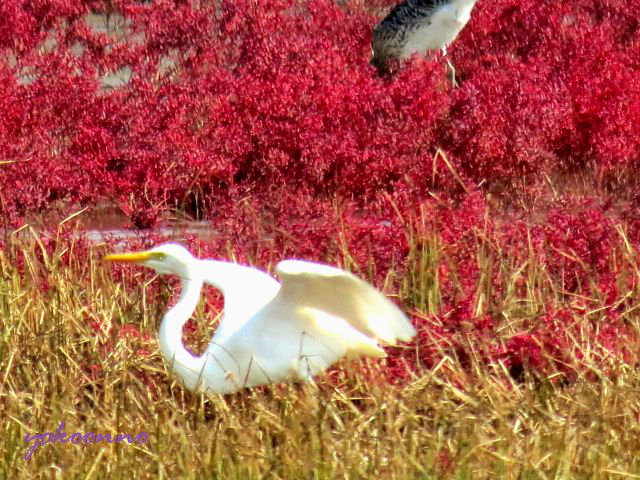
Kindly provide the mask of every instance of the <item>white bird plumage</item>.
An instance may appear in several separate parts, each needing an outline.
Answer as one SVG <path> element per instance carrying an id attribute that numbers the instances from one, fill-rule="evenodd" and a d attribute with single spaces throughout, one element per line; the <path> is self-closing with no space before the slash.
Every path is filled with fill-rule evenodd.
<path id="1" fill-rule="evenodd" d="M 176 244 L 165 244 L 143 252 L 106 255 L 105 260 L 131 262 L 152 268 L 161 274 L 174 274 L 180 277 L 182 285 L 179 301 L 164 315 L 159 332 L 159 346 L 165 359 L 189 390 L 223 394 L 262 384 L 309 380 L 343 357 L 353 358 L 362 356 L 383 357 L 387 356 L 378 342 L 391 345 L 401 341 L 409 341 L 415 334 L 415 329 L 400 309 L 373 287 L 350 273 L 333 267 L 299 260 L 284 260 L 275 267 L 281 284 L 266 273 L 253 268 L 227 262 L 196 258 L 185 248 Z M 221 289 L 224 299 L 224 315 L 204 354 L 196 357 L 182 344 L 182 328 L 195 310 L 204 282 Z"/>

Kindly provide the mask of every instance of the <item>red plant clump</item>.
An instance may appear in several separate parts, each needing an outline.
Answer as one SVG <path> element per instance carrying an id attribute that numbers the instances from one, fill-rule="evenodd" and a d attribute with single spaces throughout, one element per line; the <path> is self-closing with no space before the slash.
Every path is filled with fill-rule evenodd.
<path id="1" fill-rule="evenodd" d="M 592 162 L 607 168 L 637 160 L 640 146 L 633 130 L 640 108 L 637 6 L 610 1 L 582 0 L 571 4 L 505 0 L 479 3 L 468 26 L 451 48 L 460 88 L 449 86 L 442 61 L 430 61 L 402 69 L 392 79 L 379 79 L 368 65 L 372 13 L 392 2 L 356 2 L 343 9 L 331 0 L 292 3 L 282 0 L 199 2 L 156 1 L 145 4 L 130 0 L 105 3 L 79 0 L 68 2 L 11 0 L 4 3 L 0 37 L 3 117 L 0 121 L 0 145 L 5 161 L 2 166 L 3 208 L 17 223 L 22 215 L 49 209 L 55 200 L 86 203 L 108 201 L 116 203 L 138 227 L 150 227 L 162 218 L 162 212 L 177 206 L 195 216 L 215 215 L 254 191 L 271 192 L 262 198 L 267 205 L 284 190 L 319 196 L 346 195 L 360 202 L 375 200 L 382 193 L 409 188 L 424 196 L 427 189 L 452 187 L 435 181 L 433 156 L 438 146 L 452 155 L 451 161 L 475 183 L 547 171 L 562 165 Z M 129 80 L 111 89 L 108 79 L 119 73 Z"/>
<path id="2" fill-rule="evenodd" d="M 579 284 L 586 285 L 589 278 L 609 274 L 612 244 L 612 237 L 615 231 L 609 221 L 603 214 L 602 210 L 593 206 L 575 214 L 568 213 L 564 211 L 554 211 L 550 213 L 547 223 L 544 227 L 547 241 L 549 245 L 557 254 L 550 258 L 550 268 L 551 272 L 561 278 L 563 288 L 570 291 L 575 290 Z"/>
<path id="3" fill-rule="evenodd" d="M 476 72 L 464 82 L 454 95 L 451 111 L 451 122 L 449 133 L 449 148 L 459 161 L 461 170 L 476 179 L 494 179 L 512 178 L 517 175 L 547 171 L 558 163 L 559 159 L 555 152 L 570 121 L 571 109 L 566 85 L 553 80 L 554 74 L 553 67 L 544 64 L 534 65 L 502 57 L 494 62 L 491 69 L 484 69 Z"/>

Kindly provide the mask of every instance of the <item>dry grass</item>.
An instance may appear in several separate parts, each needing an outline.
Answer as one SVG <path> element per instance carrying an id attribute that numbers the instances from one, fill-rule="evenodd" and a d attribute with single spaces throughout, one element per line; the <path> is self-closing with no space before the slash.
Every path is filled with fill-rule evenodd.
<path id="1" fill-rule="evenodd" d="M 137 324 L 142 331 L 154 334 L 164 306 L 156 302 L 166 291 L 147 302 L 149 286 L 134 276 L 122 283 L 100 263 L 101 247 L 76 252 L 73 241 L 60 242 L 57 250 L 45 256 L 36 234 L 11 238 L 5 253 L 0 252 L 0 359 L 0 416 L 3 420 L 0 441 L 0 478 L 120 479 L 165 478 L 285 479 L 364 478 L 429 479 L 433 478 L 594 479 L 640 478 L 640 371 L 614 361 L 606 376 L 586 357 L 576 369 L 577 380 L 561 388 L 552 378 L 514 382 L 499 363 L 488 367 L 474 361 L 465 371 L 451 356 L 402 386 L 385 385 L 376 363 L 364 374 L 357 364 L 342 364 L 335 387 L 320 377 L 318 385 L 280 386 L 250 390 L 232 396 L 207 398 L 189 393 L 167 375 L 153 339 L 118 339 L 114 334 L 96 333 L 90 323 L 99 319 L 107 325 Z M 147 444 L 50 444 L 37 447 L 29 461 L 23 458 L 28 449 L 25 434 L 55 432 L 63 420 L 66 432 L 149 434 Z M 401 293 L 425 312 L 436 307 L 438 294 L 432 273 L 437 244 L 425 242 L 422 252 L 417 252 L 416 270 L 407 279 Z M 531 266 L 524 272 L 516 265 L 504 275 L 544 275 Z M 530 303 L 538 304 L 540 291 L 532 287 Z M 101 373 L 91 376 L 91 365 L 100 365 Z M 102 344 L 113 340 L 113 349 L 106 352 Z M 145 347 L 151 355 L 140 356 L 136 349 Z M 16 268 L 24 257 L 23 273 Z"/>

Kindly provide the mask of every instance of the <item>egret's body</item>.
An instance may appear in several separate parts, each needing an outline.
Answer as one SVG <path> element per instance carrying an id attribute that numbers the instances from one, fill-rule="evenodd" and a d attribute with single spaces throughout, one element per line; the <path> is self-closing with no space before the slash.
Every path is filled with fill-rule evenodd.
<path id="1" fill-rule="evenodd" d="M 468 22 L 473 8 L 477 0 L 407 0 L 394 7 L 391 11 L 372 31 L 372 45 L 373 55 L 372 62 L 382 74 L 387 71 L 389 60 L 394 59 L 402 60 L 408 58 L 415 53 L 424 54 L 429 51 L 442 49 L 446 51 L 446 47 L 453 41 Z"/>
<path id="2" fill-rule="evenodd" d="M 197 259 L 180 245 L 166 244 L 145 252 L 106 256 L 108 260 L 133 262 L 153 268 L 158 272 L 178 275 L 183 283 L 179 301 L 164 315 L 159 332 L 159 345 L 164 358 L 189 389 L 222 394 L 261 384 L 307 380 L 343 357 L 386 356 L 378 341 L 393 345 L 399 340 L 409 341 L 416 332 L 401 311 L 378 291 L 353 275 L 333 267 L 295 260 L 279 262 L 276 270 L 282 284 L 264 272 L 232 263 Z M 196 357 L 185 348 L 181 340 L 183 326 L 195 310 L 204 282 L 221 289 L 225 302 L 224 316 L 204 354 Z"/>

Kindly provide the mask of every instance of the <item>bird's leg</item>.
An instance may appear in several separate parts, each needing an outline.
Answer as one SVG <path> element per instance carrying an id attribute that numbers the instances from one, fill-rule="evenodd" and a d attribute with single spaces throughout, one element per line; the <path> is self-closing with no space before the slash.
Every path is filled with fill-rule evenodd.
<path id="1" fill-rule="evenodd" d="M 456 73 L 455 68 L 452 64 L 448 58 L 447 60 L 447 64 L 450 70 L 451 74 L 451 80 L 452 84 L 454 87 L 458 87 L 459 85 L 456 79 Z"/>
<path id="2" fill-rule="evenodd" d="M 442 48 L 442 50 L 443 56 L 446 60 L 451 76 L 451 81 L 454 88 L 459 86 L 456 79 L 456 73 L 455 68 L 447 56 L 447 50 L 446 46 Z"/>

